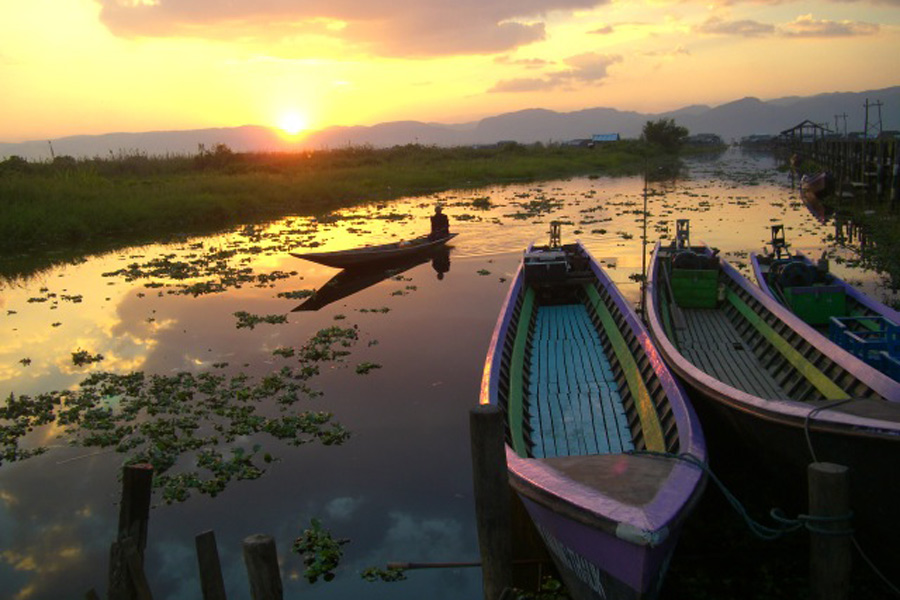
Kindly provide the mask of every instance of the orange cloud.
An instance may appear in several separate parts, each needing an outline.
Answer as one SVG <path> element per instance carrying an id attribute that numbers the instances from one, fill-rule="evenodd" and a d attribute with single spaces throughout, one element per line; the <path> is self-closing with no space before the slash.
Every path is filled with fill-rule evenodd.
<path id="1" fill-rule="evenodd" d="M 264 0 L 225 2 L 218 0 L 97 0 L 101 7 L 100 20 L 114 34 L 125 37 L 159 37 L 182 36 L 218 39 L 262 40 L 277 42 L 308 34 L 327 36 L 348 44 L 362 47 L 374 54 L 388 56 L 425 56 L 498 53 L 543 40 L 545 36 L 545 25 L 540 19 L 549 13 L 591 9 L 611 0 L 465 0 L 449 3 L 444 0 L 310 0 L 302 2 L 291 0 Z M 340 22 L 340 27 L 329 26 Z"/>
<path id="2" fill-rule="evenodd" d="M 569 57 L 563 62 L 571 68 L 564 70 L 552 72 L 540 78 L 521 78 L 498 81 L 488 92 L 496 93 L 542 91 L 556 88 L 566 85 L 579 84 L 595 85 L 600 83 L 608 77 L 608 67 L 623 60 L 621 55 L 605 55 L 597 53 L 589 52 Z"/>

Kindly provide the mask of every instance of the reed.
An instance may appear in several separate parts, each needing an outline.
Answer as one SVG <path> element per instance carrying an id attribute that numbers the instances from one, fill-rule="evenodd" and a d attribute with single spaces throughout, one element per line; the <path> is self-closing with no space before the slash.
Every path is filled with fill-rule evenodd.
<path id="1" fill-rule="evenodd" d="M 412 145 L 383 149 L 352 147 L 309 153 L 236 153 L 221 145 L 193 156 L 152 157 L 139 153 L 79 160 L 59 156 L 50 162 L 30 163 L 14 157 L 0 163 L 0 259 L 42 250 L 65 251 L 84 246 L 131 244 L 151 240 L 163 240 L 174 234 L 201 234 L 240 224 L 271 220 L 290 215 L 313 216 L 360 204 L 453 189 L 473 188 L 491 184 L 549 179 L 588 174 L 627 174 L 640 172 L 646 148 L 638 142 L 625 142 L 593 149 L 558 146 L 506 144 L 487 148 L 446 148 Z"/>

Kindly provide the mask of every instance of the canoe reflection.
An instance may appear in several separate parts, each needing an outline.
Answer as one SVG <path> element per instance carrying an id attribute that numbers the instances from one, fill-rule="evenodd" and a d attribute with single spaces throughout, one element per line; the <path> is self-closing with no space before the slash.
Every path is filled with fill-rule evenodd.
<path id="1" fill-rule="evenodd" d="M 352 295 L 389 278 L 409 270 L 430 260 L 439 280 L 450 270 L 450 247 L 441 246 L 430 252 L 388 262 L 383 262 L 373 266 L 362 266 L 347 268 L 341 271 L 317 290 L 314 295 L 295 308 L 291 312 L 304 311 L 316 311 L 334 302 Z"/>

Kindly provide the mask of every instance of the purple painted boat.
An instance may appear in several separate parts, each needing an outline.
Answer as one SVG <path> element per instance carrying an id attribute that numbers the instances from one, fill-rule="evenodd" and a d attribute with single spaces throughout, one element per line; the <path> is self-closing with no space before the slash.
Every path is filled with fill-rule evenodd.
<path id="1" fill-rule="evenodd" d="M 777 301 L 814 328 L 817 332 L 857 357 L 895 379 L 900 381 L 900 313 L 870 297 L 830 272 L 826 258 L 814 262 L 802 253 L 791 254 L 785 241 L 783 225 L 772 225 L 772 249 L 761 254 L 750 253 L 751 264 L 756 280 L 762 291 Z"/>
<path id="2" fill-rule="evenodd" d="M 830 462 L 848 466 L 851 472 L 851 505 L 857 541 L 886 574 L 896 575 L 900 564 L 900 526 L 893 500 L 900 497 L 900 478 L 895 474 L 900 455 L 900 384 L 822 337 L 810 326 L 741 275 L 705 245 L 690 246 L 687 221 L 679 219 L 676 240 L 670 246 L 655 245 L 646 291 L 646 319 L 655 344 L 668 365 L 693 392 L 692 398 L 706 428 L 714 427 L 770 472 L 796 487 L 773 503 L 805 493 L 806 470 L 809 462 Z"/>
<path id="3" fill-rule="evenodd" d="M 506 413 L 506 452 L 510 484 L 522 500 L 552 556 L 572 598 L 643 599 L 656 598 L 682 526 L 701 495 L 706 482 L 706 473 L 697 463 L 706 463 L 706 449 L 699 422 L 681 387 L 667 369 L 640 321 L 607 274 L 581 244 L 528 248 L 513 282 L 496 326 L 486 361 L 480 403 L 497 405 Z"/>

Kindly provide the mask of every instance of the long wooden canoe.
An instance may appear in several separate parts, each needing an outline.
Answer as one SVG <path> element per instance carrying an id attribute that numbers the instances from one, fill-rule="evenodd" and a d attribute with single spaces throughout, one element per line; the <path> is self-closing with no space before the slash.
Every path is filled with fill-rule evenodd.
<path id="1" fill-rule="evenodd" d="M 762 290 L 814 328 L 820 334 L 896 380 L 900 380 L 900 313 L 867 295 L 829 271 L 827 261 L 823 259 L 815 263 L 802 253 L 790 254 L 784 239 L 782 225 L 772 226 L 772 250 L 763 254 L 750 253 L 751 265 L 757 282 Z"/>
<path id="2" fill-rule="evenodd" d="M 693 398 L 706 426 L 720 427 L 765 469 L 803 487 L 808 464 L 817 461 L 846 465 L 851 471 L 851 503 L 858 540 L 881 566 L 896 574 L 900 560 L 900 525 L 894 500 L 900 497 L 900 480 L 896 470 L 900 455 L 900 384 L 818 335 L 815 330 L 749 281 L 704 245 L 693 246 L 682 236 L 667 247 L 657 243 L 652 257 L 646 293 L 646 320 L 659 352 L 674 372 L 694 391 Z"/>
<path id="3" fill-rule="evenodd" d="M 335 268 L 356 268 L 399 259 L 426 253 L 445 244 L 459 234 L 453 233 L 441 238 L 432 240 L 426 235 L 409 240 L 343 250 L 324 252 L 290 252 L 291 256 L 307 260 Z"/>
<path id="4" fill-rule="evenodd" d="M 706 447 L 697 417 L 634 312 L 602 268 L 580 244 L 528 249 L 513 281 L 495 329 L 485 365 L 480 403 L 500 406 L 507 418 L 506 456 L 511 486 L 518 493 L 551 553 L 573 598 L 619 599 L 656 598 L 683 523 L 700 496 L 706 481 L 706 472 L 696 464 L 706 462 Z M 696 463 L 677 458 L 677 454 L 690 455 Z"/>

